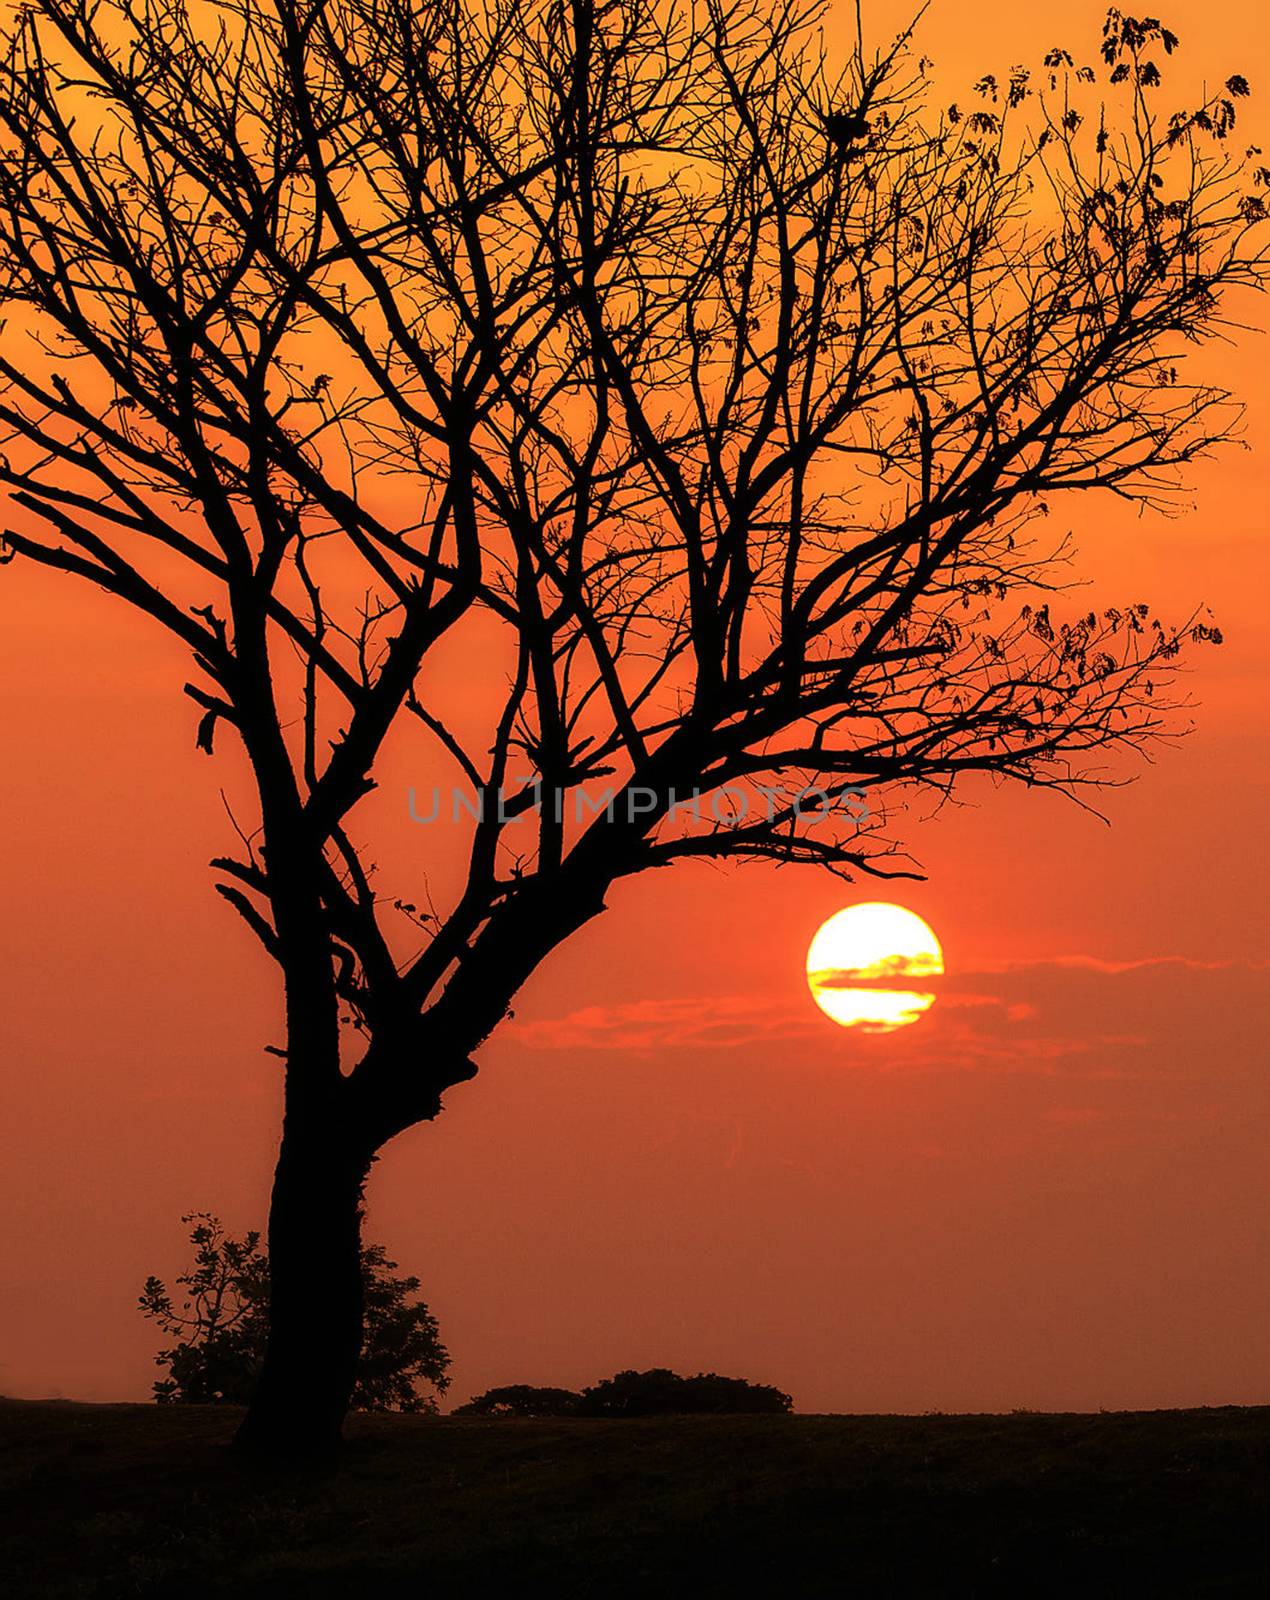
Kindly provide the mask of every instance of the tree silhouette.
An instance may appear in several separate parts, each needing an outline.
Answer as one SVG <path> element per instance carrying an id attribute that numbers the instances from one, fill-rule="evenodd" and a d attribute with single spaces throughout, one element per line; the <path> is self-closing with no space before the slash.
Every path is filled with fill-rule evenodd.
<path id="1" fill-rule="evenodd" d="M 158 1276 L 146 1279 L 138 1308 L 177 1343 L 159 1351 L 155 1359 L 169 1374 L 154 1383 L 154 1398 L 161 1403 L 247 1405 L 254 1390 L 266 1356 L 269 1324 L 269 1264 L 256 1230 L 238 1240 L 227 1234 L 216 1215 L 200 1212 L 185 1215 L 195 1253 L 192 1266 L 174 1280 L 181 1293 L 179 1305 Z M 360 1255 L 365 1302 L 364 1334 L 351 1404 L 353 1410 L 432 1412 L 449 1384 L 449 1354 L 440 1339 L 436 1320 L 418 1296 L 419 1279 L 398 1274 L 383 1245 L 363 1245 Z M 312 1285 L 313 1294 L 320 1297 L 325 1287 L 320 1280 Z"/>
<path id="2" fill-rule="evenodd" d="M 1092 489 L 1167 511 L 1185 465 L 1230 435 L 1236 415 L 1224 390 L 1190 376 L 1184 352 L 1229 327 L 1228 290 L 1263 284 L 1264 170 L 1230 148 L 1242 76 L 1188 109 L 1171 110 L 1160 78 L 1177 40 L 1160 23 L 1111 14 L 1095 66 L 1055 48 L 1035 72 L 985 78 L 955 106 L 938 102 L 907 35 L 881 53 L 827 49 L 819 5 L 628 0 L 219 0 L 27 0 L 9 22 L 0 70 L 0 251 L 7 324 L 0 371 L 9 508 L 3 553 L 81 577 L 147 614 L 190 651 L 199 748 L 244 753 L 259 807 L 215 885 L 277 965 L 285 991 L 285 1116 L 269 1225 L 272 1330 L 243 1442 L 308 1450 L 337 1438 L 360 1348 L 359 1199 L 373 1154 L 400 1131 L 433 1116 L 536 965 L 598 913 L 618 879 L 686 858 L 758 857 L 884 874 L 898 871 L 884 822 L 908 793 L 944 794 L 972 771 L 1080 793 L 1104 748 L 1156 739 L 1176 726 L 1169 671 L 1183 642 L 1220 637 L 1207 621 L 1167 626 L 1137 596 L 1060 615 L 1067 543 L 1046 518 L 1064 491 Z M 385 810 L 371 795 L 389 747 L 466 790 L 472 810 L 429 837 L 441 866 L 464 850 L 463 883 L 424 911 L 375 869 Z"/>

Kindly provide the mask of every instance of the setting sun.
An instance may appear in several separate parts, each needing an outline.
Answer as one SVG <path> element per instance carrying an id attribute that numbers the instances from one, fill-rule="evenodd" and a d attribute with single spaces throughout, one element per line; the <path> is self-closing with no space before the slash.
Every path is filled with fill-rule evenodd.
<path id="1" fill-rule="evenodd" d="M 898 981 L 937 976 L 944 972 L 942 949 L 933 931 L 917 914 L 889 903 L 865 903 L 846 908 L 825 922 L 812 940 L 807 957 L 807 977 L 812 996 L 823 1012 L 840 1025 L 870 1032 L 888 1032 L 918 1020 L 934 1003 L 935 995 L 926 988 L 897 987 Z"/>

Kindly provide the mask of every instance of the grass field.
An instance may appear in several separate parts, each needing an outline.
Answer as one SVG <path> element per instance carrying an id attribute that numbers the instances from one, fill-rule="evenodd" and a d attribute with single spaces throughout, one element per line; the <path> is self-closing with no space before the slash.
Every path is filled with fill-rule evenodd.
<path id="1" fill-rule="evenodd" d="M 224 1447 L 235 1416 L 222 1410 L 0 1401 L 0 1494 L 4 1510 L 0 1590 L 9 1600 L 59 1600 L 63 1597 L 255 1597 L 610 1596 L 834 1595 L 1185 1596 L 1270 1594 L 1270 1408 L 1078 1415 L 711 1418 L 562 1422 L 358 1418 L 339 1468 L 289 1480 L 241 1467 Z"/>

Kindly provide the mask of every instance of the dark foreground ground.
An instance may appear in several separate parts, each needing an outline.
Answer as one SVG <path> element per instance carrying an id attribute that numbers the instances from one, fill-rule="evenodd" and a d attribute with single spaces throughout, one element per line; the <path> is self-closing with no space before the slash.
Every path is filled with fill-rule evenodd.
<path id="1" fill-rule="evenodd" d="M 813 1417 L 544 1422 L 390 1418 L 358 1421 L 339 1469 L 290 1481 L 240 1468 L 223 1447 L 235 1416 L 215 1410 L 0 1401 L 0 1591 L 10 1600 L 58 1600 L 62 1597 L 267 1597 L 606 1596 L 836 1595 L 1186 1596 L 1270 1594 L 1270 1409 L 991 1417 Z"/>

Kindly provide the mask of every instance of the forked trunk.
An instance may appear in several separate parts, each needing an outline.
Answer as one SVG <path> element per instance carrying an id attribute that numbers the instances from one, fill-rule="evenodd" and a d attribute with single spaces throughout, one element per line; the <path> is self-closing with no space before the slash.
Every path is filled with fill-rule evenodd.
<path id="1" fill-rule="evenodd" d="M 341 1128 L 295 1129 L 288 1117 L 274 1178 L 268 1230 L 271 1283 L 270 1326 L 266 1357 L 253 1399 L 236 1437 L 236 1444 L 257 1455 L 295 1459 L 330 1453 L 338 1447 L 355 1382 L 362 1341 L 364 1300 L 360 1253 L 362 1192 L 369 1164 L 365 1157 L 352 1154 Z"/>

